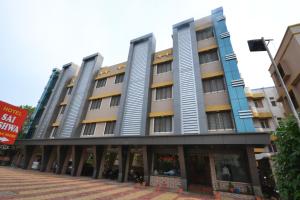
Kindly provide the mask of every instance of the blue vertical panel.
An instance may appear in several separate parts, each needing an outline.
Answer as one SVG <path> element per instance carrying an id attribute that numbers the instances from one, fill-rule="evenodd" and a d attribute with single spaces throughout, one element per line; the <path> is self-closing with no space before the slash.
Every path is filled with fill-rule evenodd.
<path id="1" fill-rule="evenodd" d="M 231 104 L 237 132 L 254 132 L 255 130 L 253 123 L 251 110 L 250 111 L 244 91 L 243 82 L 241 79 L 239 71 L 237 65 L 237 61 L 234 53 L 232 47 L 229 37 L 221 38 L 220 34 L 228 32 L 226 25 L 222 7 L 212 10 L 212 15 L 216 37 L 219 48 L 220 59 L 224 70 L 226 83 L 228 90 L 229 97 Z M 239 84 L 234 84 L 235 82 L 239 82 Z"/>
<path id="2" fill-rule="evenodd" d="M 24 133 L 26 138 L 28 139 L 32 138 L 34 132 L 35 132 L 37 124 L 38 124 L 42 115 L 44 111 L 44 108 L 49 100 L 52 93 L 52 91 L 58 79 L 60 72 L 60 70 L 55 68 L 53 70 L 48 82 L 41 96 L 35 109 L 30 118 L 29 124 L 27 128 L 26 126 L 25 129 Z"/>
<path id="3" fill-rule="evenodd" d="M 54 114 L 57 110 L 57 106 L 61 101 L 63 97 L 63 93 L 65 86 L 70 79 L 75 75 L 77 68 L 77 66 L 72 63 L 70 63 L 63 66 L 63 70 L 61 71 L 55 87 L 53 89 L 50 97 L 44 111 L 43 112 L 40 118 L 37 128 L 34 133 L 33 138 L 44 138 L 48 137 L 50 133 L 52 128 L 51 123 L 52 125 L 53 121 L 55 115 Z"/>

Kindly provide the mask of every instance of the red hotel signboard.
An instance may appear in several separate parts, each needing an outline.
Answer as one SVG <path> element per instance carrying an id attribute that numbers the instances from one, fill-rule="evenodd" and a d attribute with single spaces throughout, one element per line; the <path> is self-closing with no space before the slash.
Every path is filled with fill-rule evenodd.
<path id="1" fill-rule="evenodd" d="M 0 144 L 7 144 L 9 145 L 14 144 L 16 138 L 17 138 L 18 134 L 21 130 L 23 124 L 26 118 L 27 114 L 27 110 L 22 109 L 18 107 L 11 105 L 2 101 L 0 101 Z"/>

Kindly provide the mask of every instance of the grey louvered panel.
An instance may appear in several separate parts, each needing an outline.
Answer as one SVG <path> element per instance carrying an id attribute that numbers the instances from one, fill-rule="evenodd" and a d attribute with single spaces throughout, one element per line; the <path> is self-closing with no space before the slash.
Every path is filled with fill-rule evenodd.
<path id="1" fill-rule="evenodd" d="M 63 123 L 59 133 L 59 137 L 71 137 L 72 135 L 73 129 L 75 128 L 77 121 L 81 114 L 80 111 L 82 106 L 85 102 L 85 101 L 84 97 L 87 89 L 88 86 L 89 88 L 90 75 L 93 70 L 94 65 L 95 61 L 94 59 L 87 61 L 82 69 L 83 70 L 79 76 L 80 76 L 77 83 L 76 84 L 76 88 L 73 89 L 74 94 L 72 95 L 69 106 L 66 111 L 66 116 Z"/>
<path id="2" fill-rule="evenodd" d="M 191 40 L 191 35 L 189 27 L 178 30 L 178 44 L 179 66 L 179 81 L 180 99 L 181 121 L 181 128 L 183 134 L 188 133 L 199 133 L 200 131 L 198 113 L 197 107 L 198 108 L 196 92 L 196 86 L 194 70 L 193 56 Z"/>
<path id="3" fill-rule="evenodd" d="M 48 128 L 51 126 L 51 121 L 53 117 L 56 106 L 58 105 L 64 88 L 66 84 L 74 74 L 75 70 L 73 66 L 71 65 L 70 67 L 63 69 L 63 70 L 60 75 L 59 79 L 56 84 L 56 85 L 53 90 L 52 94 L 45 109 L 45 110 L 42 115 L 40 121 L 36 130 L 33 138 L 44 138 L 47 133 Z"/>
<path id="4" fill-rule="evenodd" d="M 146 42 L 135 44 L 133 52 L 132 63 L 130 74 L 130 79 L 128 83 L 127 99 L 125 100 L 125 104 L 123 120 L 122 127 L 122 134 L 125 135 L 139 134 L 141 130 L 142 117 L 143 105 L 145 89 L 145 85 L 146 69 L 147 63 L 148 43 Z"/>

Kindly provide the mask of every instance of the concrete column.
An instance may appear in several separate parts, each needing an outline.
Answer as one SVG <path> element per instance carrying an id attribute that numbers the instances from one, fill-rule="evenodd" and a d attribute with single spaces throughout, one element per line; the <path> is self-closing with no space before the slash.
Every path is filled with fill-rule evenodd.
<path id="1" fill-rule="evenodd" d="M 42 154 L 40 166 L 40 171 L 43 172 L 46 170 L 48 162 L 49 162 L 50 154 L 51 154 L 52 146 L 41 146 L 42 152 Z"/>
<path id="2" fill-rule="evenodd" d="M 22 156 L 24 156 L 22 152 L 20 152 L 16 161 L 15 165 L 16 167 L 20 167 L 20 163 L 22 159 Z"/>
<path id="3" fill-rule="evenodd" d="M 246 149 L 247 156 L 249 165 L 249 169 L 251 180 L 252 185 L 254 194 L 257 196 L 262 196 L 262 194 L 260 182 L 258 174 L 258 170 L 257 169 L 255 156 L 254 152 L 254 148 L 249 146 L 247 146 Z"/>
<path id="4" fill-rule="evenodd" d="M 68 154 L 68 151 L 70 151 L 70 148 L 67 146 L 57 146 L 56 151 L 57 149 L 57 159 L 56 157 L 57 167 L 55 173 L 58 174 L 65 174 L 66 167 L 64 170 L 64 164 Z M 68 157 L 68 161 L 69 159 L 71 157 Z M 70 155 L 70 152 L 69 153 Z"/>
<path id="5" fill-rule="evenodd" d="M 218 190 L 217 185 L 216 179 L 217 181 L 215 167 L 214 156 L 213 152 L 209 152 L 209 159 L 210 171 L 211 179 L 212 187 L 214 191 Z"/>
<path id="6" fill-rule="evenodd" d="M 77 171 L 81 155 L 82 155 L 82 148 L 81 146 L 77 146 L 73 145 L 72 148 L 72 167 L 71 176 L 75 176 L 77 175 Z"/>
<path id="7" fill-rule="evenodd" d="M 104 153 L 103 155 L 104 149 L 99 146 L 93 146 L 93 151 L 94 161 L 93 166 L 94 164 L 93 174 L 93 178 L 97 179 L 100 169 L 100 165 L 102 157 L 104 157 Z"/>
<path id="8" fill-rule="evenodd" d="M 118 180 L 119 182 L 123 182 L 125 173 L 125 169 L 127 156 L 128 148 L 127 146 L 120 146 L 118 150 L 118 155 L 119 165 L 119 169 Z"/>
<path id="9" fill-rule="evenodd" d="M 88 158 L 88 156 L 87 147 L 83 147 L 80 153 L 82 155 L 79 157 L 80 161 L 79 162 L 77 171 L 76 176 L 81 176 L 81 175 L 83 168 L 83 167 L 85 163 Z"/>
<path id="10" fill-rule="evenodd" d="M 33 146 L 24 146 L 24 161 L 25 162 L 21 163 L 21 168 L 24 169 L 28 169 L 30 161 L 31 159 L 32 161 L 32 158 L 34 150 L 35 147 Z"/>
<path id="11" fill-rule="evenodd" d="M 53 166 L 54 163 L 57 167 L 56 161 L 57 153 L 57 148 L 58 147 L 54 146 L 51 148 L 51 152 L 48 163 L 46 167 L 46 171 L 45 169 L 46 172 L 50 172 Z"/>
<path id="12" fill-rule="evenodd" d="M 143 154 L 143 160 L 144 176 L 144 180 L 147 186 L 150 184 L 150 179 L 151 159 L 152 161 L 151 157 L 152 157 L 150 149 L 148 146 L 144 145 L 142 148 Z"/>
<path id="13" fill-rule="evenodd" d="M 103 151 L 103 155 L 102 155 L 100 163 L 99 172 L 98 176 L 100 179 L 103 178 L 103 175 L 105 163 L 105 157 L 107 153 L 108 149 L 108 147 L 105 147 Z"/>
<path id="14" fill-rule="evenodd" d="M 66 174 L 67 172 L 67 170 L 69 166 L 69 161 L 72 156 L 72 146 L 68 146 L 66 149 L 66 156 L 63 160 L 63 158 L 61 158 L 62 160 L 63 166 L 62 164 L 61 174 Z M 61 151 L 61 156 L 63 153 L 63 148 Z"/>
<path id="15" fill-rule="evenodd" d="M 179 145 L 178 148 L 178 154 L 180 169 L 182 184 L 182 189 L 186 191 L 187 189 L 187 182 L 186 169 L 185 160 L 184 149 L 182 145 Z"/>
<path id="16" fill-rule="evenodd" d="M 126 162 L 125 173 L 124 178 L 124 182 L 127 182 L 128 180 L 128 175 L 130 166 L 131 167 L 133 160 L 133 156 L 131 156 L 130 149 L 127 151 Z"/>

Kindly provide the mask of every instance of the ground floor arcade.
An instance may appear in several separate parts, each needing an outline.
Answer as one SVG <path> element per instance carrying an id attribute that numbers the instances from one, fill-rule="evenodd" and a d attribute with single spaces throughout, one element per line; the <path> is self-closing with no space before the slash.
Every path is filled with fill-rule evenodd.
<path id="1" fill-rule="evenodd" d="M 243 194 L 257 195 L 261 195 L 260 184 L 257 171 L 254 151 L 254 147 L 263 145 L 269 141 L 267 135 L 261 134 L 258 138 L 250 136 L 237 137 L 232 135 L 230 137 L 222 135 L 218 140 L 209 137 L 198 140 L 199 136 L 191 138 L 187 137 L 180 137 L 180 141 L 173 137 L 161 137 L 157 140 L 152 137 L 148 140 L 141 141 L 139 138 L 130 138 L 126 140 L 118 138 L 111 139 L 93 140 L 84 140 L 80 139 L 72 140 L 18 141 L 19 146 L 18 151 L 13 160 L 13 165 L 25 169 L 37 169 L 43 172 L 52 172 L 58 174 L 68 174 L 72 176 L 89 176 L 93 178 L 106 179 L 110 179 L 122 182 L 135 182 L 160 188 L 211 194 L 217 191 L 231 192 Z"/>
<path id="2" fill-rule="evenodd" d="M 162 188 L 181 189 L 193 192 L 208 193 L 213 193 L 213 191 L 232 191 L 237 193 L 252 194 L 261 187 L 260 186 L 257 174 L 253 147 L 249 146 L 219 146 L 183 145 L 171 145 L 167 146 L 157 145 L 156 146 L 140 145 L 113 145 L 103 146 L 93 145 L 89 146 L 81 145 L 75 145 L 41 146 L 37 145 L 35 146 L 25 146 L 16 156 L 13 165 L 26 169 L 37 169 L 41 171 L 57 173 L 58 174 L 69 174 L 73 176 L 89 176 L 95 178 L 103 178 L 115 180 L 122 182 L 130 181 Z"/>

